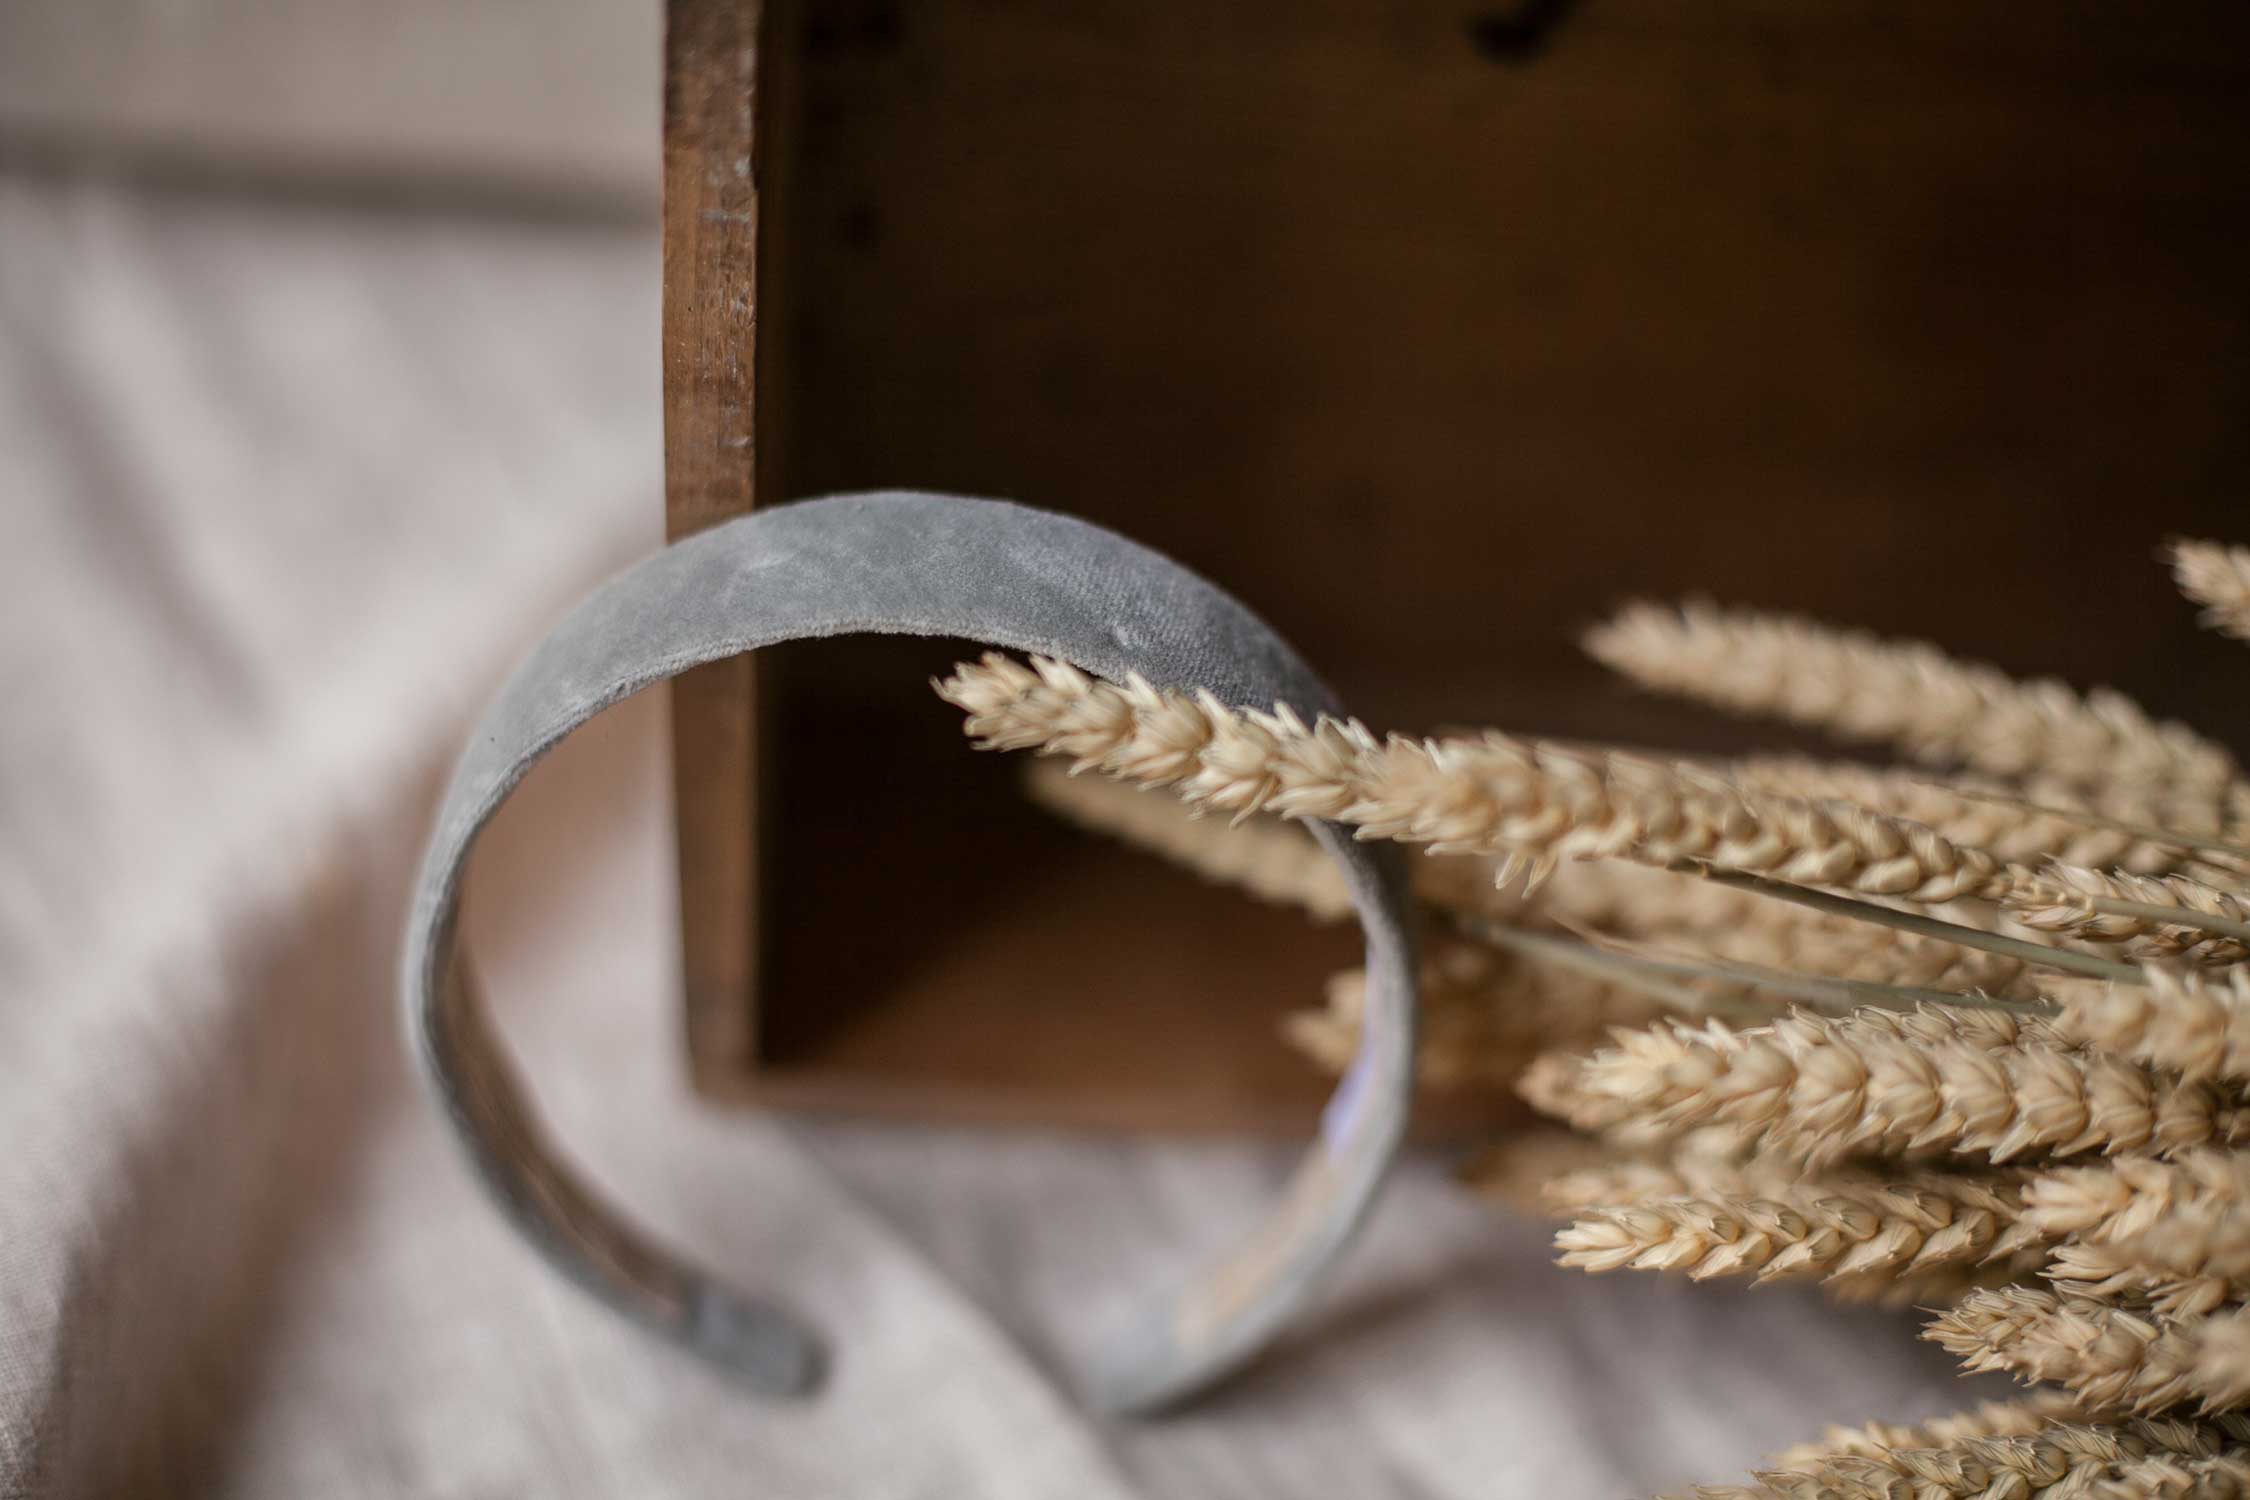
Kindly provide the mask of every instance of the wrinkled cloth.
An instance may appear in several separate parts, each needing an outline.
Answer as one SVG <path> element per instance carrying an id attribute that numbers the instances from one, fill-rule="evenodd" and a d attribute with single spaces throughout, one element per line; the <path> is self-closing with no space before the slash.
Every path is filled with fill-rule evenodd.
<path id="1" fill-rule="evenodd" d="M 756 1267 L 836 1339 L 841 1357 L 817 1400 L 766 1403 L 627 1325 L 552 1276 L 490 1209 L 411 1076 L 391 997 L 405 898 L 445 764 L 507 665 L 595 580 L 660 540 L 655 233 L 357 212 L 0 179 L 0 1496 L 1157 1496 L 1207 1500 L 1616 1495 L 1719 1479 L 1830 1421 L 1923 1417 L 1971 1399 L 1906 1316 L 1829 1307 L 1811 1293 L 1584 1277 L 1548 1265 L 1547 1230 L 1468 1201 L 1434 1158 L 1410 1157 L 1326 1295 L 1266 1359 L 1180 1416 L 1143 1422 L 1090 1415 L 1061 1373 L 1140 1296 L 1202 1262 L 1284 1187 L 1293 1146 L 841 1123 L 710 1109 L 682 1081 L 662 701 L 639 698 L 593 722 L 535 774 L 480 847 L 467 920 L 504 1031 L 561 1135 L 662 1233 L 714 1266 Z"/>

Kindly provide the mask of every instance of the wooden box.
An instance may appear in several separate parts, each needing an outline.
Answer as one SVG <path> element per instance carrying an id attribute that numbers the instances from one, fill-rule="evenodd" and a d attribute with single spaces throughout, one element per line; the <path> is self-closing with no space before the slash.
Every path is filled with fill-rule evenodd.
<path id="1" fill-rule="evenodd" d="M 1007 496 L 1092 517 L 1175 554 L 1259 608 L 1379 727 L 1468 722 L 1704 745 L 1741 732 L 1617 691 L 1579 659 L 1576 632 L 1622 597 L 1699 592 L 1928 636 L 2018 669 L 2115 682 L 2224 732 L 2242 728 L 2239 649 L 2198 635 L 2151 556 L 2169 530 L 2244 536 L 2250 464 L 2250 10 L 2215 0 L 2056 8 L 1957 0 L 1846 8 L 1774 1 L 1439 4 L 671 0 L 666 93 L 664 358 L 668 521 L 674 535 L 789 497 L 888 484 Z M 923 682 L 962 653 L 944 642 L 854 641 L 787 649 L 697 673 L 674 696 L 689 1037 L 699 1084 L 720 1097 L 1008 1119 L 1194 1127 L 1301 1124 L 1324 1089 L 1274 1036 L 1357 944 L 1055 827 L 1022 804 L 1008 758 L 972 755 Z"/>

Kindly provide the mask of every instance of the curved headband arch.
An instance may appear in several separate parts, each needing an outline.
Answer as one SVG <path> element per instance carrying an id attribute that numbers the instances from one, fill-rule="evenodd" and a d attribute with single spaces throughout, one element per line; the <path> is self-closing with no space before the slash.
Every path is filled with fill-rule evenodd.
<path id="1" fill-rule="evenodd" d="M 888 491 L 800 502 L 742 517 L 664 549 L 596 589 L 533 651 L 481 717 L 453 773 L 424 858 L 406 936 L 401 988 L 415 1055 L 484 1184 L 518 1229 L 559 1270 L 623 1314 L 776 1395 L 806 1389 L 822 1361 L 818 1339 L 779 1307 L 739 1294 L 645 1237 L 583 1185 L 549 1142 L 492 1032 L 455 929 L 463 868 L 480 829 L 538 759 L 593 714 L 644 687 L 700 664 L 785 641 L 864 632 L 958 637 L 1062 659 L 1112 680 L 1137 671 L 1160 687 L 1205 686 L 1230 703 L 1335 712 L 1330 693 L 1271 629 L 1229 595 L 1160 554 L 1083 521 L 1007 503 Z M 1149 1410 L 1188 1395 L 1248 1359 L 1297 1307 L 1364 1218 L 1404 1132 L 1411 1081 L 1415 973 L 1404 881 L 1395 853 L 1316 822 L 1311 830 L 1344 870 L 1365 933 L 1369 986 L 1360 1048 L 1279 1208 L 1236 1252 L 1105 1350 L 1088 1382 L 1093 1400 L 1114 1410 Z"/>

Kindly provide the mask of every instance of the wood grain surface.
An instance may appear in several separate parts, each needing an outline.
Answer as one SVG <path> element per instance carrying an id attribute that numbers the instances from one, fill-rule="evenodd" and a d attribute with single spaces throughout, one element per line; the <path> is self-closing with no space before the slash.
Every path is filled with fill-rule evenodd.
<path id="1" fill-rule="evenodd" d="M 1503 6 L 851 0 L 777 0 L 789 29 L 768 60 L 796 98 L 771 157 L 789 200 L 755 262 L 768 318 L 756 422 L 767 498 L 893 484 L 1012 496 L 1112 524 L 1221 580 L 1274 622 L 1363 714 L 1389 728 L 1480 721 L 1558 733 L 1728 740 L 1606 683 L 1575 651 L 1578 631 L 1626 596 L 1702 593 L 1933 638 L 2018 671 L 2113 683 L 2240 741 L 2250 724 L 2238 648 L 2198 633 L 2152 556 L 2168 531 L 2243 535 L 2250 450 L 2250 11 L 2211 0 L 2027 8 L 1986 0 L 1835 7 L 1734 0 L 1687 10 L 1646 0 Z M 877 643 L 778 659 L 767 672 L 781 842 L 810 852 L 822 803 L 821 723 L 915 734 L 927 651 Z M 682 48 L 682 23 L 722 25 L 722 0 L 677 0 L 673 49 L 673 171 L 729 118 L 707 106 L 737 51 Z M 851 939 L 836 883 L 795 878 L 767 906 L 775 943 L 817 955 Z M 1311 996 L 1249 926 L 1231 970 L 1198 975 L 1199 993 Z M 682 764 L 694 840 L 739 847 L 746 811 Z M 674 441 L 674 516 L 724 512 L 738 496 Z M 744 285 L 752 242 L 709 238 L 674 205 L 667 238 Z M 926 933 L 977 869 L 960 866 L 895 920 Z M 719 326 L 672 310 L 667 375 L 707 378 L 681 358 Z M 1152 933 L 1080 912 L 1085 946 L 1112 955 Z M 1028 944 L 948 978 L 967 991 L 1033 959 Z M 699 384 L 697 444 L 717 433 L 723 384 Z M 874 987 L 821 1001 L 837 1017 L 887 1003 Z M 933 1002 L 925 1048 L 942 1048 L 944 1007 Z M 1039 924 L 1037 889 L 1014 912 Z"/>
<path id="2" fill-rule="evenodd" d="M 761 7 L 753 0 L 674 0 L 668 7 L 665 84 L 662 350 L 667 537 L 673 540 L 748 510 L 759 496 L 758 391 L 759 180 L 758 135 Z M 760 860 L 755 661 L 744 656 L 689 672 L 671 686 L 675 794 L 678 799 L 683 979 L 690 1055 L 699 1075 L 737 1072 L 752 1062 Z"/>

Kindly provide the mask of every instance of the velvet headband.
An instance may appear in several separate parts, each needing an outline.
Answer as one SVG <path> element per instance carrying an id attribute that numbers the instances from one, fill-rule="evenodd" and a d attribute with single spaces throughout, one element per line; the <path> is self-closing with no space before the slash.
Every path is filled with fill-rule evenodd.
<path id="1" fill-rule="evenodd" d="M 1158 553 L 1083 521 L 1011 504 L 914 493 L 874 493 L 802 502 L 753 513 L 682 541 L 613 578 L 580 604 L 529 656 L 481 717 L 455 769 L 422 865 L 406 938 L 402 992 L 417 1056 L 456 1133 L 494 1199 L 544 1257 L 600 1300 L 774 1395 L 806 1390 L 822 1364 L 818 1338 L 773 1302 L 738 1294 L 651 1241 L 582 1184 L 549 1142 L 491 1029 L 455 928 L 463 866 L 483 824 L 544 753 L 603 708 L 690 667 L 780 642 L 866 632 L 955 637 L 1057 658 L 1114 681 L 1136 671 L 1160 688 L 1206 687 L 1228 704 L 1336 712 L 1330 693 L 1271 629 L 1226 593 Z M 1364 1218 L 1404 1132 L 1411 1083 L 1415 981 L 1404 881 L 1395 852 L 1316 821 L 1311 830 L 1344 871 L 1363 927 L 1369 983 L 1360 1047 L 1280 1205 L 1236 1252 L 1108 1345 L 1087 1382 L 1091 1400 L 1115 1410 L 1149 1411 L 1192 1393 L 1252 1356 L 1300 1304 Z"/>

